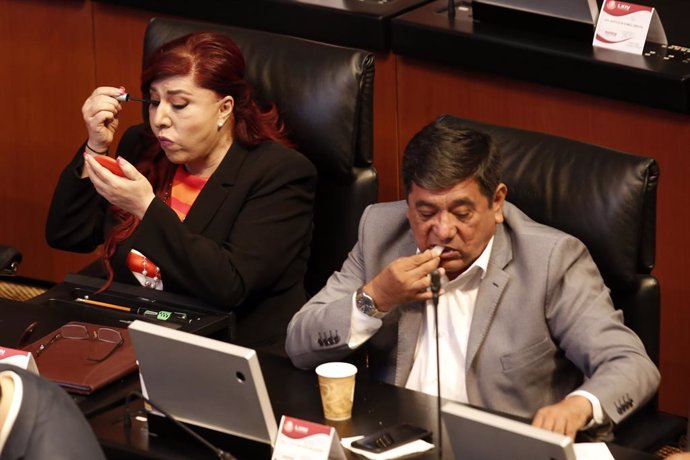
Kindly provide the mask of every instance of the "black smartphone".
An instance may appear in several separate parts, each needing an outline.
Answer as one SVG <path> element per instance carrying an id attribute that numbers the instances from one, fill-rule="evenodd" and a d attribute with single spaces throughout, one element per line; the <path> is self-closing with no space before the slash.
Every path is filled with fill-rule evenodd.
<path id="1" fill-rule="evenodd" d="M 352 443 L 352 447 L 372 452 L 379 453 L 418 439 L 427 438 L 431 437 L 431 432 L 425 429 L 408 424 L 398 424 L 366 436 Z"/>

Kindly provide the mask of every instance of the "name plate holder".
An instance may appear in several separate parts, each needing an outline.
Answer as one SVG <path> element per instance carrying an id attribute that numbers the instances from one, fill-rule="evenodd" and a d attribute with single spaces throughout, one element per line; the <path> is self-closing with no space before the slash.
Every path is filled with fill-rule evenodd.
<path id="1" fill-rule="evenodd" d="M 666 34 L 658 14 L 655 8 L 616 0 L 605 0 L 600 13 L 593 41 L 593 47 L 605 48 L 634 54 L 641 55 L 647 41 L 663 44 L 668 44 Z"/>
<path id="2" fill-rule="evenodd" d="M 31 352 L 4 347 L 0 346 L 0 363 L 13 365 L 20 368 L 27 370 L 37 375 L 40 375 L 34 358 Z"/>
<path id="3" fill-rule="evenodd" d="M 345 460 L 346 458 L 336 430 L 332 427 L 287 416 L 282 416 L 276 439 L 272 460 Z"/>

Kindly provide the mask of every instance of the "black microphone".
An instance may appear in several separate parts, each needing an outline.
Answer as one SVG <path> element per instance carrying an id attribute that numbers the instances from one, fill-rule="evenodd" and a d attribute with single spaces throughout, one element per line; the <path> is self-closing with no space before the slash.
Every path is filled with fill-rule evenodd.
<path id="1" fill-rule="evenodd" d="M 129 412 L 129 405 L 133 397 L 141 399 L 152 406 L 156 410 L 163 414 L 167 418 L 190 435 L 215 453 L 218 459 L 223 460 L 238 460 L 232 454 L 216 447 L 200 435 L 185 425 L 180 422 L 173 416 L 163 409 L 157 404 L 152 401 L 139 392 L 133 391 L 127 395 L 125 403 L 125 410 L 123 419 L 123 423 L 126 428 L 131 428 L 131 415 Z"/>
<path id="2" fill-rule="evenodd" d="M 433 270 L 430 275 L 431 277 L 431 284 L 432 300 L 435 308 L 438 306 L 439 296 L 441 287 L 440 284 L 440 275 L 438 270 Z"/>
<path id="3" fill-rule="evenodd" d="M 448 0 L 448 17 L 450 18 L 454 18 L 456 14 L 455 0 Z"/>
<path id="4" fill-rule="evenodd" d="M 430 275 L 431 277 L 431 285 L 432 299 L 434 310 L 435 332 L 436 350 L 437 382 L 437 416 L 438 438 L 438 458 L 442 458 L 442 440 L 443 434 L 442 430 L 441 409 L 441 387 L 440 364 L 439 326 L 438 317 L 438 305 L 441 286 L 440 275 L 438 270 L 433 270 Z"/>

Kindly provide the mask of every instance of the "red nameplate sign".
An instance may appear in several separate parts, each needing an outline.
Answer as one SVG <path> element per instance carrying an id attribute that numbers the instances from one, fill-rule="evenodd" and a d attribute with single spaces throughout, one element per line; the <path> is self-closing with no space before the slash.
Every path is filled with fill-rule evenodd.
<path id="1" fill-rule="evenodd" d="M 346 458 L 338 437 L 337 433 L 333 427 L 286 416 L 282 416 L 273 453 L 272 460 L 292 460 L 298 458 L 302 460 L 341 460 Z"/>

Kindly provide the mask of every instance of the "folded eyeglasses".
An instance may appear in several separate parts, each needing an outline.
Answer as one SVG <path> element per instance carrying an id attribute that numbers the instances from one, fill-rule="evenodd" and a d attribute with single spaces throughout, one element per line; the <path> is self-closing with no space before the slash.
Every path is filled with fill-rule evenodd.
<path id="1" fill-rule="evenodd" d="M 105 351 L 105 353 L 101 352 L 96 355 L 92 354 L 95 350 L 90 350 L 90 355 L 86 358 L 90 361 L 101 362 L 110 357 L 117 348 L 125 342 L 120 332 L 115 329 L 103 327 L 92 330 L 93 334 L 90 333 L 86 326 L 79 324 L 68 324 L 61 327 L 59 331 L 46 343 L 40 345 L 35 354 L 36 359 L 48 348 L 61 338 L 77 340 L 93 340 L 104 343 L 111 344 Z"/>

